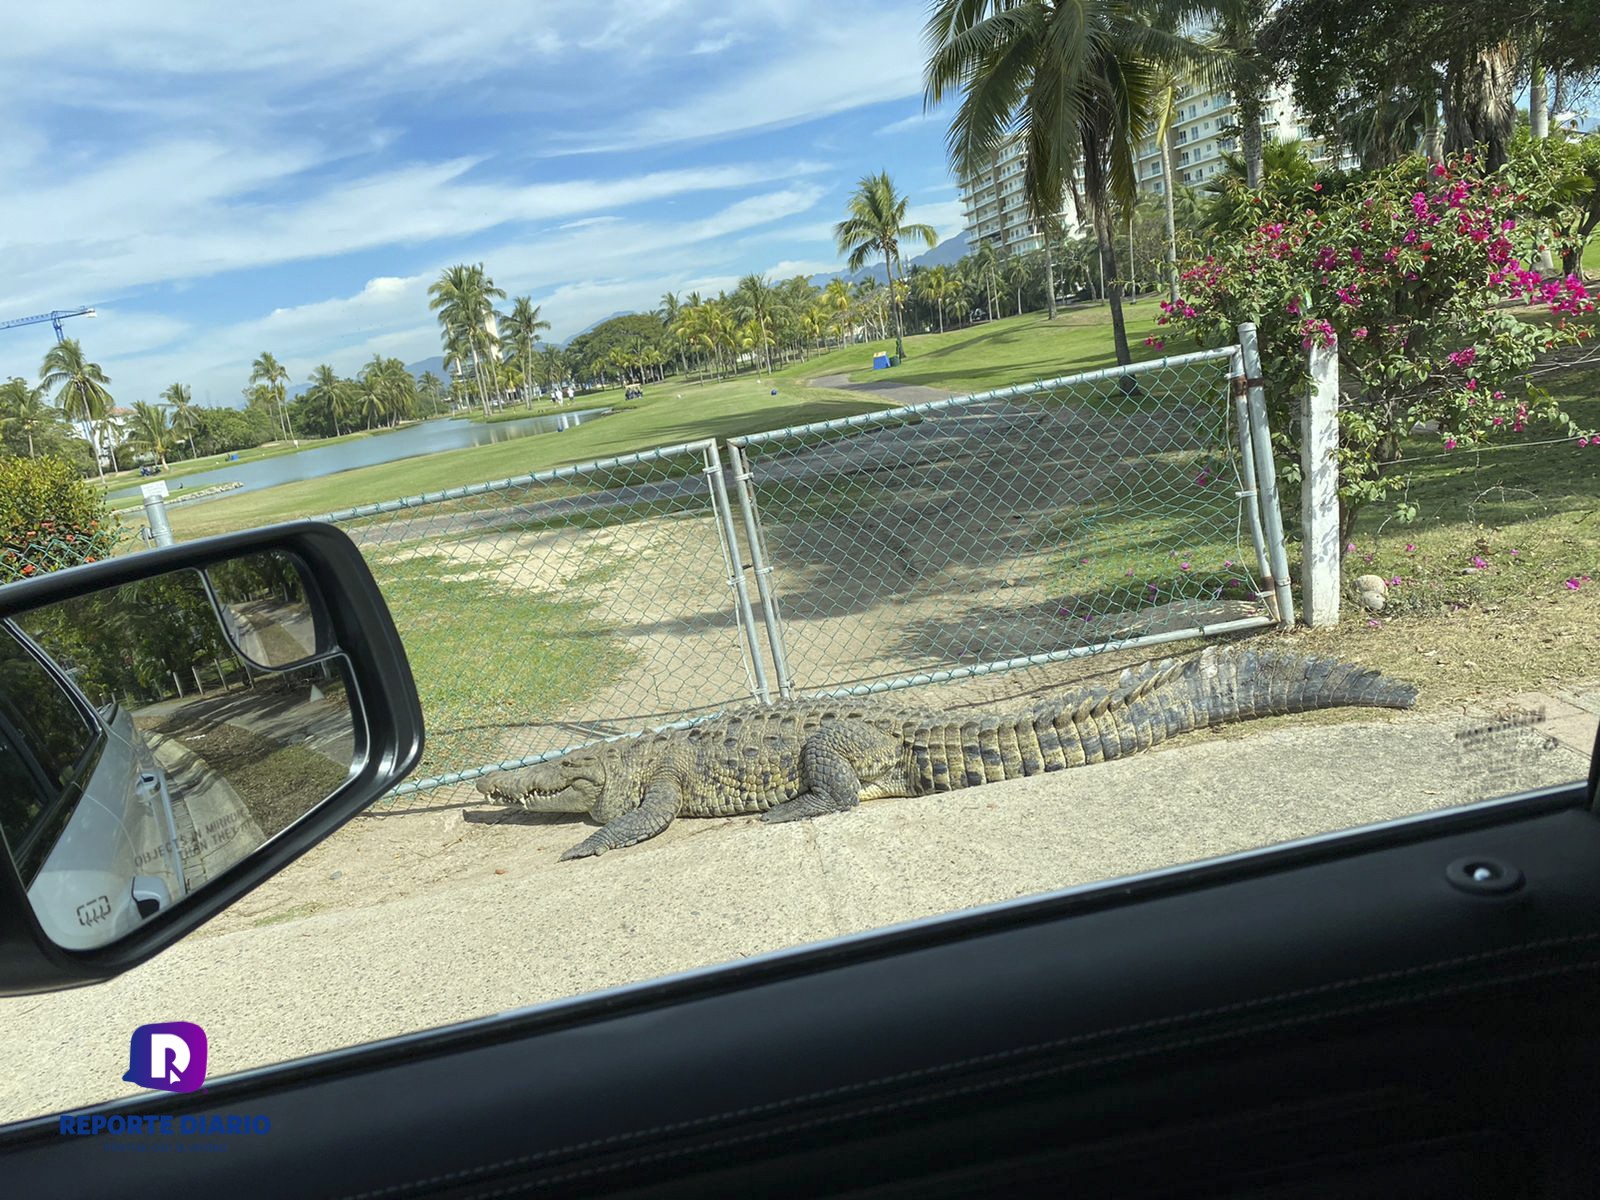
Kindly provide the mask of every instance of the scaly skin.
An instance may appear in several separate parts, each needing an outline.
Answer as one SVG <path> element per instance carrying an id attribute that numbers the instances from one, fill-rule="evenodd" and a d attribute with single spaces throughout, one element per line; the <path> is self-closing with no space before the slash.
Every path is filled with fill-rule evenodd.
<path id="1" fill-rule="evenodd" d="M 561 856 L 565 861 L 628 846 L 657 835 L 677 817 L 723 817 L 758 813 L 767 821 L 789 821 L 847 809 L 867 799 L 923 795 L 1101 762 L 1149 748 L 1179 734 L 1235 720 L 1348 705 L 1406 708 L 1415 703 L 1415 688 L 1388 680 L 1375 671 L 1327 659 L 1241 646 L 1213 647 L 1182 661 L 1165 660 L 1125 671 L 1115 685 L 1082 687 L 1003 716 L 903 708 L 863 701 L 812 700 L 744 707 L 689 730 L 645 735 L 574 751 L 562 758 L 480 780 L 477 788 L 488 797 L 533 811 L 586 813 L 603 827 Z"/>

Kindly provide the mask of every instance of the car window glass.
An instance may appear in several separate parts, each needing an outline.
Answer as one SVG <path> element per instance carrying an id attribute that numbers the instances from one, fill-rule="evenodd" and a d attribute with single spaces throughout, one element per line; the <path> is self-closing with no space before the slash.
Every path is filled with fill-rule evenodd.
<path id="1" fill-rule="evenodd" d="M 7 627 L 0 625 L 0 748 L 0 787 L 0 822 L 11 845 L 16 846 L 43 805 L 71 781 L 84 755 L 94 743 L 96 731 L 62 685 Z"/>

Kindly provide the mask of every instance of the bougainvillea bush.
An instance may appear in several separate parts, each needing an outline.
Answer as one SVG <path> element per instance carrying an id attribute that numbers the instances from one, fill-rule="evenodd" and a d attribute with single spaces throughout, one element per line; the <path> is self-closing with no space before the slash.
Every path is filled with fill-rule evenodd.
<path id="1" fill-rule="evenodd" d="M 1326 178 L 1289 197 L 1240 190 L 1233 195 L 1240 237 L 1216 244 L 1206 258 L 1183 264 L 1180 301 L 1163 304 L 1165 322 L 1185 329 L 1206 347 L 1233 342 L 1240 322 L 1256 322 L 1282 475 L 1291 484 L 1299 479 L 1298 443 L 1291 423 L 1307 380 L 1307 352 L 1315 343 L 1338 346 L 1342 542 L 1347 542 L 1357 510 L 1401 486 L 1401 438 L 1420 422 L 1436 422 L 1441 451 L 1465 450 L 1538 425 L 1592 445 L 1590 437 L 1527 374 L 1541 356 L 1594 335 L 1596 300 L 1576 275 L 1543 277 L 1534 265 L 1544 247 L 1561 261 L 1559 176 L 1533 155 L 1522 155 L 1491 176 L 1478 173 L 1470 156 L 1435 165 L 1419 157 L 1370 174 Z M 1416 516 L 1414 506 L 1401 505 L 1402 519 Z"/>
<path id="2" fill-rule="evenodd" d="M 116 516 L 111 513 L 101 492 L 80 477 L 76 468 L 64 459 L 42 456 L 31 459 L 0 456 L 0 585 L 42 572 L 97 560 L 111 554 L 122 535 Z"/>

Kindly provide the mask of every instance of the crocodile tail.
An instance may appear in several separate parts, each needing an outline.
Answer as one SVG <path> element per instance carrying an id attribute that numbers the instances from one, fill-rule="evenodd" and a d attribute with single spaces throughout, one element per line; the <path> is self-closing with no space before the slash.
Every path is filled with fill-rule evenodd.
<path id="1" fill-rule="evenodd" d="M 1410 707 L 1416 700 L 1416 688 L 1388 679 L 1375 670 L 1322 657 L 1236 646 L 1212 647 L 1193 657 L 1145 664 L 1125 671 L 1115 684 L 1090 686 L 1038 704 L 1018 722 L 1019 740 L 1038 745 L 1040 769 L 1047 771 L 1107 761 L 1153 747 L 1184 733 L 1240 720 L 1340 706 Z M 985 782 L 980 772 L 965 782 Z"/>
<path id="2" fill-rule="evenodd" d="M 1409 708 L 1416 704 L 1417 690 L 1413 685 L 1388 678 L 1375 669 L 1330 658 L 1248 646 L 1210 648 L 1189 664 L 1183 675 L 1206 725 L 1256 717 L 1347 706 Z"/>

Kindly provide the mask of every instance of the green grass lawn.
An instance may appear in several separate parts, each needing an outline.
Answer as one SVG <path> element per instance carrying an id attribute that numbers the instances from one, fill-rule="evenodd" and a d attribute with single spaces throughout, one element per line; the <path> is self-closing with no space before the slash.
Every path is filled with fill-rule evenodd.
<path id="1" fill-rule="evenodd" d="M 1587 278 L 1594 278 L 1600 275 L 1600 235 L 1591 238 L 1585 247 L 1581 260 L 1581 272 Z"/>
<path id="2" fill-rule="evenodd" d="M 779 377 L 812 379 L 843 373 L 853 382 L 881 382 L 932 387 L 959 393 L 981 391 L 1104 367 L 1115 362 L 1107 306 L 1094 304 L 1063 309 L 1053 322 L 1042 311 L 945 332 L 908 336 L 906 362 L 886 371 L 873 371 L 872 356 L 882 350 L 894 354 L 893 338 L 847 347 L 812 357 L 808 362 L 788 365 L 778 372 Z M 1144 338 L 1158 332 L 1156 298 L 1148 297 L 1124 306 L 1131 351 L 1136 361 L 1159 356 L 1161 352 L 1143 345 Z"/>

